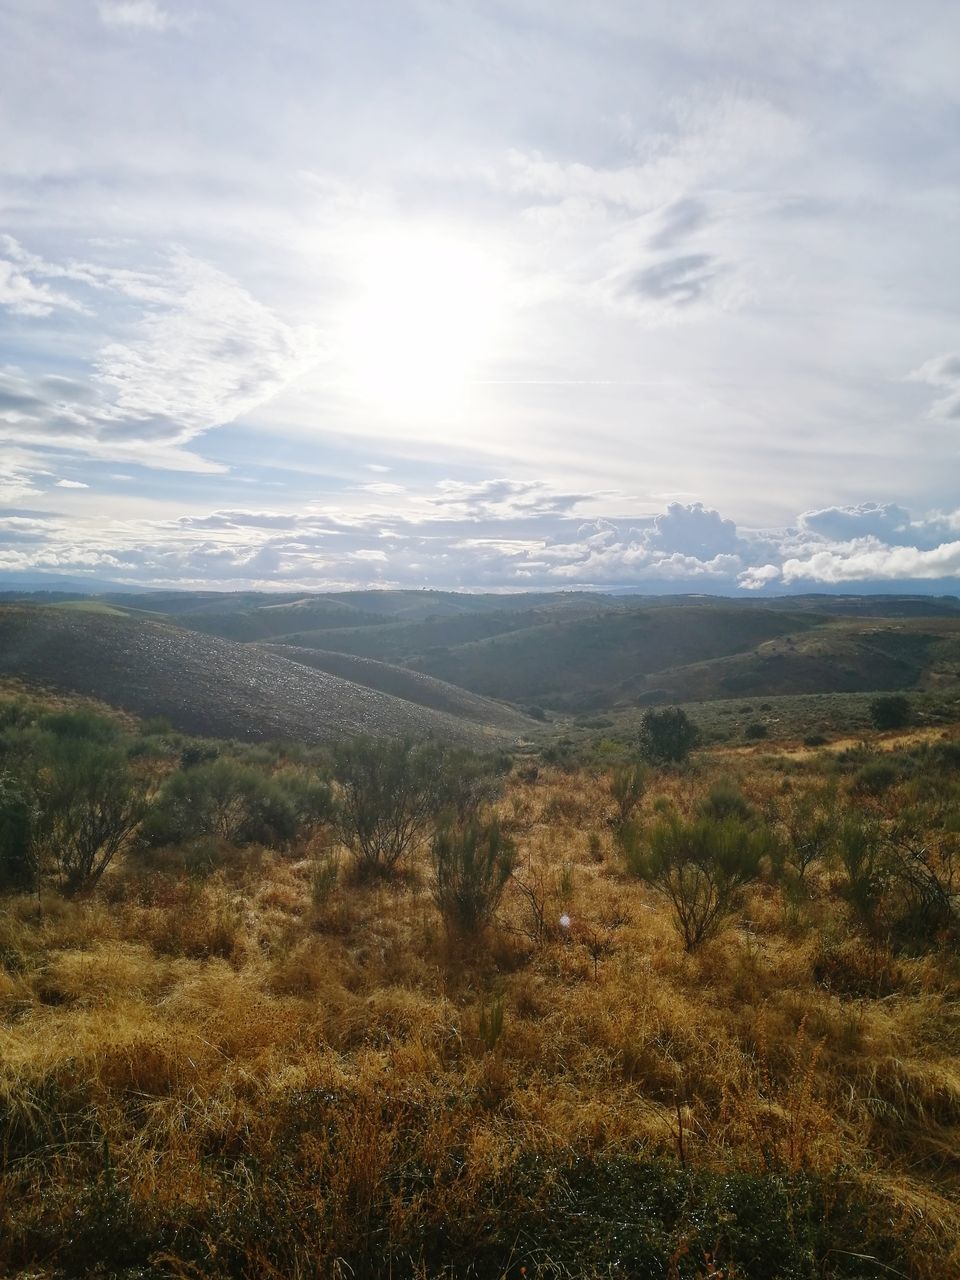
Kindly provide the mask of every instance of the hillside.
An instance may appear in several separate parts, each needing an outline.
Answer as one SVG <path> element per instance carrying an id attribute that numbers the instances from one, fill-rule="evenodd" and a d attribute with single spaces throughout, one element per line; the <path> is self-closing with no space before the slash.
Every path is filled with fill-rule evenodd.
<path id="1" fill-rule="evenodd" d="M 750 652 L 689 664 L 678 664 L 631 681 L 623 692 L 633 699 L 657 692 L 659 701 L 705 701 L 740 696 L 846 693 L 922 689 L 955 688 L 960 680 L 960 620 L 907 620 L 900 622 L 872 620 L 868 623 L 837 622 L 805 633 L 796 633 L 764 643 Z"/>
<path id="2" fill-rule="evenodd" d="M 495 726 L 516 735 L 524 734 L 538 727 L 531 719 L 512 708 L 476 695 L 458 687 L 412 670 L 352 655 L 278 644 L 260 646 L 279 656 L 329 674 L 474 723 Z"/>
<path id="3" fill-rule="evenodd" d="M 176 728 L 189 732 L 251 740 L 291 738 L 320 744 L 351 734 L 432 736 L 472 744 L 504 740 L 510 736 L 501 728 L 487 727 L 347 681 L 255 647 L 245 646 L 160 623 L 138 620 L 99 611 L 10 605 L 0 607 L 0 672 L 59 689 L 84 694 L 144 716 L 166 716 Z"/>
<path id="4" fill-rule="evenodd" d="M 788 616 L 766 611 L 687 606 L 678 608 L 634 609 L 559 622 L 549 622 L 443 651 L 437 648 L 413 661 L 416 669 L 480 693 L 521 702 L 539 702 L 561 710 L 608 707 L 623 699 L 628 683 L 672 666 L 750 652 L 766 641 L 820 625 L 816 615 Z"/>

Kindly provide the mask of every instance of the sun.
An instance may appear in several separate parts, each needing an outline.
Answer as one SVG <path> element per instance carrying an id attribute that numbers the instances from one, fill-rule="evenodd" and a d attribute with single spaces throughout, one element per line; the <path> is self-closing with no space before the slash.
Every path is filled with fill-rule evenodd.
<path id="1" fill-rule="evenodd" d="M 477 242 L 433 230 L 389 232 L 364 240 L 357 254 L 354 292 L 341 322 L 339 350 L 346 387 L 353 394 L 404 416 L 442 413 L 461 406 L 484 363 L 492 357 L 502 325 L 503 301 L 502 273 L 494 255 Z"/>

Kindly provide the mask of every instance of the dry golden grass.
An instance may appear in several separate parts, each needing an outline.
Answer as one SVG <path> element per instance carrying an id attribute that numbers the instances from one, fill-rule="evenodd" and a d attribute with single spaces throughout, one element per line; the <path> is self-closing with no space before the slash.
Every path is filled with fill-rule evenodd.
<path id="1" fill-rule="evenodd" d="M 542 771 L 536 783 L 512 781 L 499 808 L 520 849 L 517 877 L 484 944 L 466 952 L 447 937 L 426 888 L 425 863 L 398 885 L 339 886 L 319 907 L 311 898 L 311 856 L 239 855 L 203 880 L 130 862 L 115 869 L 94 900 L 8 899 L 0 912 L 0 1092 L 5 1171 L 0 1184 L 0 1269 L 34 1265 L 31 1274 L 56 1274 L 69 1223 L 104 1217 L 107 1231 L 136 1233 L 137 1206 L 207 1242 L 206 1263 L 192 1262 L 172 1228 L 151 1248 L 159 1274 L 329 1275 L 362 1237 L 412 1240 L 438 1217 L 477 1223 L 480 1189 L 498 1185 L 518 1157 L 566 1158 L 572 1153 L 643 1154 L 709 1170 L 852 1177 L 886 1224 L 909 1241 L 910 1274 L 929 1279 L 960 1274 L 960 971 L 953 955 L 896 956 L 851 934 L 823 876 L 799 904 L 773 884 L 757 884 L 731 928 L 690 956 L 683 952 L 661 899 L 623 874 L 610 833 L 611 803 L 600 776 Z M 665 802 L 685 812 L 731 764 L 719 757 L 691 772 L 658 778 L 643 802 L 648 816 Z M 782 785 L 760 754 L 738 766 L 747 797 L 760 800 Z M 500 1004 L 503 1032 L 491 1037 L 489 1011 Z M 251 1204 L 264 1213 L 262 1232 L 250 1228 Z"/>

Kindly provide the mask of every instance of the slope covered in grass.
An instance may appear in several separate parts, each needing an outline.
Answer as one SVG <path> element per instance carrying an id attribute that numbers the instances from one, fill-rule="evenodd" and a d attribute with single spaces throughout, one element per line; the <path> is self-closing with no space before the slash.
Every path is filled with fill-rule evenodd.
<path id="1" fill-rule="evenodd" d="M 450 684 L 405 668 L 353 655 L 298 647 L 284 644 L 261 646 L 279 656 L 329 674 L 477 724 L 493 725 L 518 736 L 542 727 L 528 717 L 513 709 Z"/>
<path id="2" fill-rule="evenodd" d="M 641 608 L 541 624 L 482 641 L 424 654 L 413 663 L 417 669 L 487 696 L 497 696 L 519 702 L 541 702 L 552 707 L 601 707 L 613 704 L 623 683 L 673 666 L 749 651 L 765 641 L 818 626 L 821 620 L 814 615 L 786 616 L 770 611 L 730 608 L 685 606 L 673 608 Z"/>
<path id="3" fill-rule="evenodd" d="M 361 686 L 259 649 L 161 624 L 103 613 L 50 607 L 32 608 L 11 605 L 0 608 L 0 672 L 90 696 L 145 716 L 166 715 L 176 727 L 189 732 L 251 740 L 287 738 L 321 743 L 359 732 L 384 736 L 431 735 L 450 740 L 476 742 L 505 737 L 504 730 L 480 725 Z"/>

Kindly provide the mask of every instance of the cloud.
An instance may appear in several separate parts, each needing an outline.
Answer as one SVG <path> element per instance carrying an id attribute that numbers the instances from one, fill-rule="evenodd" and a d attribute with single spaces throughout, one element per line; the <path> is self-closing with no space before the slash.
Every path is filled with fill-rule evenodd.
<path id="1" fill-rule="evenodd" d="M 30 471 L 25 469 L 7 464 L 0 463 L 0 504 L 8 504 L 16 502 L 24 498 L 38 496 L 42 491 L 37 486 Z"/>
<path id="2" fill-rule="evenodd" d="M 54 487 L 64 489 L 86 489 L 90 487 L 85 483 L 68 479 L 61 479 L 56 482 Z"/>
<path id="3" fill-rule="evenodd" d="M 64 275 L 142 304 L 139 317 L 129 324 L 125 340 L 104 343 L 94 355 L 88 380 L 51 374 L 33 380 L 14 369 L 0 370 L 0 421 L 4 438 L 32 443 L 41 435 L 49 442 L 104 458 L 137 460 L 148 466 L 218 472 L 223 466 L 200 459 L 182 448 L 207 430 L 229 423 L 265 404 L 315 363 L 321 351 L 315 328 L 288 325 L 226 273 L 180 250 L 155 272 L 124 273 L 92 266 L 63 268 Z M 58 269 L 44 263 L 47 273 Z"/>
<path id="4" fill-rule="evenodd" d="M 947 394 L 933 403 L 930 410 L 930 417 L 953 421 L 960 420 L 960 354 L 949 353 L 928 360 L 908 375 L 908 380 L 921 382 L 937 388 L 946 390 Z"/>
<path id="5" fill-rule="evenodd" d="M 5 307 L 15 314 L 42 319 L 58 309 L 84 313 L 85 309 L 78 301 L 44 283 L 41 277 L 59 274 L 41 259 L 26 252 L 12 236 L 0 234 L 0 307 Z"/>
<path id="6" fill-rule="evenodd" d="M 106 27 L 141 29 L 162 32 L 180 25 L 173 15 L 163 9 L 153 0 L 98 0 L 98 11 L 102 22 Z"/>
<path id="7" fill-rule="evenodd" d="M 106 435 L 137 433 L 182 443 L 213 427 L 230 422 L 263 404 L 318 360 L 319 339 L 314 329 L 289 327 L 226 274 L 186 254 L 178 253 L 174 257 L 163 303 L 146 313 L 130 341 L 106 344 L 95 359 L 93 382 L 103 395 L 99 418 Z"/>
<path id="8" fill-rule="evenodd" d="M 804 559 L 788 559 L 782 566 L 783 581 L 787 583 L 808 580 L 819 583 L 865 583 L 878 581 L 917 580 L 937 580 L 956 577 L 960 579 L 960 540 L 949 542 L 932 549 L 924 550 L 914 547 L 889 547 L 870 537 L 852 543 L 842 551 L 826 550 L 816 552 Z"/>
<path id="9" fill-rule="evenodd" d="M 702 503 L 684 504 L 672 501 L 665 512 L 655 518 L 651 529 L 645 538 L 646 545 L 654 549 L 675 552 L 699 559 L 711 559 L 721 554 L 737 554 L 744 548 L 734 522 L 721 516 L 718 511 L 704 507 Z"/>
<path id="10" fill-rule="evenodd" d="M 622 285 L 623 292 L 679 306 L 686 306 L 701 299 L 722 270 L 711 255 L 697 253 L 676 256 L 640 269 L 629 274 Z"/>
<path id="11" fill-rule="evenodd" d="M 518 481 L 502 478 L 472 484 L 448 480 L 438 483 L 439 495 L 431 499 L 431 504 L 449 514 L 475 520 L 494 518 L 530 517 L 571 511 L 591 495 L 553 492 L 545 483 L 534 481 Z"/>
<path id="12" fill-rule="evenodd" d="M 848 540 L 871 535 L 889 541 L 909 540 L 911 521 L 910 512 L 897 504 L 868 502 L 853 506 L 835 506 L 802 513 L 798 522 L 801 529 L 834 540 Z"/>
<path id="13" fill-rule="evenodd" d="M 687 196 L 664 207 L 659 214 L 659 229 L 648 241 L 648 246 L 656 251 L 669 249 L 706 225 L 709 219 L 708 207 L 703 198 Z"/>
<path id="14" fill-rule="evenodd" d="M 565 502 L 549 511 L 549 492 L 531 493 L 532 481 L 461 482 L 460 501 L 418 503 L 408 494 L 408 510 L 343 513 L 333 509 L 295 512 L 226 509 L 169 520 L 113 521 L 104 526 L 91 515 L 81 526 L 57 521 L 0 525 L 0 567 L 65 572 L 107 571 L 122 581 L 158 585 L 324 589 L 377 586 L 515 589 L 585 587 L 720 593 L 771 593 L 901 581 L 930 583 L 960 579 L 960 514 L 934 517 L 956 533 L 936 547 L 892 546 L 871 535 L 836 542 L 810 529 L 750 533 L 701 503 L 673 503 L 659 515 L 637 521 L 602 518 L 582 523 Z M 529 497 L 525 512 L 518 512 L 516 497 Z M 930 521 L 910 521 L 910 526 L 924 528 Z"/>

